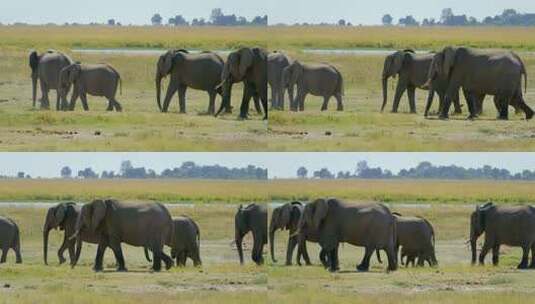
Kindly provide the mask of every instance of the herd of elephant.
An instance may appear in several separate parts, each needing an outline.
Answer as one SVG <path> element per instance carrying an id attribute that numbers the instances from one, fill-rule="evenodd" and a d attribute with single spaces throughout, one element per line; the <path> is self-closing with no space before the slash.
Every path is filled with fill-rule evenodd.
<path id="1" fill-rule="evenodd" d="M 267 102 L 267 52 L 261 48 L 251 47 L 244 47 L 229 54 L 226 62 L 216 53 L 207 51 L 195 54 L 183 49 L 175 50 L 170 50 L 160 56 L 157 62 L 155 77 L 156 97 L 158 108 L 161 112 L 167 112 L 173 96 L 178 93 L 180 113 L 186 113 L 186 89 L 190 88 L 207 92 L 209 96 L 208 114 L 218 116 L 221 112 L 232 113 L 231 92 L 233 84 L 242 82 L 244 86 L 242 100 L 239 117 L 245 120 L 248 116 L 250 99 L 254 99 L 255 107 L 258 113 L 263 115 L 266 120 L 268 115 Z M 117 91 L 120 85 L 122 90 L 121 76 L 115 68 L 108 64 L 84 64 L 74 61 L 66 54 L 54 50 L 50 50 L 42 54 L 32 51 L 29 58 L 29 64 L 32 71 L 32 92 L 33 106 L 36 106 L 38 82 L 42 92 L 41 103 L 41 108 L 46 109 L 50 108 L 48 93 L 51 89 L 57 92 L 56 110 L 74 110 L 77 99 L 80 98 L 84 110 L 89 110 L 87 95 L 105 97 L 108 101 L 107 111 L 122 111 L 122 107 L 116 98 Z M 169 75 L 170 79 L 163 105 L 161 101 L 161 80 Z M 215 100 L 218 93 L 222 98 L 221 106 L 216 113 Z M 66 100 L 72 86 L 72 91 L 70 103 Z"/>
<path id="2" fill-rule="evenodd" d="M 291 265 L 294 251 L 297 245 L 296 263 L 301 266 L 301 257 L 308 266 L 311 262 L 307 251 L 306 242 L 318 243 L 321 248 L 319 258 L 323 266 L 333 272 L 339 270 L 338 248 L 342 242 L 365 248 L 365 252 L 361 262 L 356 267 L 358 271 L 369 271 L 371 255 L 376 252 L 378 261 L 382 264 L 380 250 L 386 253 L 388 262 L 387 271 L 395 271 L 398 267 L 398 257 L 402 265 L 423 266 L 426 262 L 431 266 L 437 266 L 438 262 L 435 253 L 435 230 L 429 221 L 421 217 L 401 216 L 382 204 L 352 205 L 334 198 L 321 198 L 306 204 L 296 201 L 274 208 L 269 227 L 270 252 L 273 263 L 277 263 L 274 246 L 276 230 L 289 230 L 285 265 Z M 173 265 L 176 258 L 176 266 L 185 266 L 188 257 L 196 267 L 201 265 L 200 250 L 200 228 L 194 221 L 186 216 L 172 218 L 167 208 L 161 204 L 125 204 L 112 199 L 99 199 L 80 206 L 74 203 L 61 203 L 48 209 L 43 229 L 43 251 L 44 263 L 48 265 L 48 244 L 49 234 L 52 229 L 64 230 L 63 241 L 57 253 L 60 265 L 66 262 L 63 252 L 68 251 L 71 267 L 75 266 L 79 259 L 83 242 L 98 244 L 93 270 L 102 272 L 104 251 L 109 247 L 114 253 L 118 271 L 127 271 L 121 243 L 143 248 L 147 261 L 152 262 L 153 271 L 160 271 L 162 260 L 168 270 Z M 518 269 L 535 268 L 535 206 L 498 206 L 492 203 L 477 206 L 470 216 L 470 228 L 471 262 L 475 265 L 477 258 L 477 239 L 485 232 L 484 243 L 479 256 L 479 263 L 484 264 L 486 254 L 492 249 L 492 264 L 498 265 L 500 245 L 519 247 L 524 251 Z M 254 241 L 250 257 L 258 265 L 264 264 L 263 251 L 268 242 L 268 213 L 265 205 L 251 204 L 245 207 L 240 205 L 235 215 L 235 242 L 240 263 L 244 263 L 242 239 L 250 232 Z M 2 252 L 0 263 L 6 262 L 7 253 L 11 249 L 16 253 L 16 263 L 22 263 L 20 232 L 18 225 L 10 218 L 0 216 L 0 248 Z M 171 257 L 164 252 L 164 246 L 171 247 Z M 532 259 L 528 264 L 530 250 Z M 151 261 L 149 251 L 154 255 Z"/>

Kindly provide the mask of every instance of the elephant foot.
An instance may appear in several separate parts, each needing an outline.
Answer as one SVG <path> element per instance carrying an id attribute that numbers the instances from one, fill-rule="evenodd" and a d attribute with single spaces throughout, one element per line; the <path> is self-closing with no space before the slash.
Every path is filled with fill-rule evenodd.
<path id="1" fill-rule="evenodd" d="M 173 267 L 173 263 L 166 263 L 166 267 L 165 265 L 166 270 L 168 270 L 172 268 Z"/>
<path id="2" fill-rule="evenodd" d="M 416 110 L 412 110 L 411 109 L 410 114 L 417 114 L 417 111 Z"/>
<path id="3" fill-rule="evenodd" d="M 128 272 L 127 268 L 123 266 L 122 267 L 120 266 L 115 270 L 118 272 Z"/>
<path id="4" fill-rule="evenodd" d="M 292 266 L 292 262 L 290 261 L 286 261 L 285 266 Z"/>
<path id="5" fill-rule="evenodd" d="M 529 266 L 529 269 L 535 269 L 535 262 L 531 262 Z"/>
<path id="6" fill-rule="evenodd" d="M 343 107 L 339 107 L 338 106 L 337 111 L 344 111 L 344 107 L 342 106 Z"/>
<path id="7" fill-rule="evenodd" d="M 439 119 L 442 120 L 449 120 L 449 116 L 447 115 L 439 115 Z"/>
<path id="8" fill-rule="evenodd" d="M 16 260 L 16 264 L 22 264 L 22 260 L 20 259 L 18 260 Z"/>
<path id="9" fill-rule="evenodd" d="M 533 118 L 534 114 L 533 112 L 528 112 L 530 113 L 526 113 L 526 120 L 531 120 Z"/>
<path id="10" fill-rule="evenodd" d="M 94 272 L 101 272 L 103 271 L 103 267 L 101 266 L 94 266 L 93 269 Z"/>
<path id="11" fill-rule="evenodd" d="M 360 264 L 356 267 L 357 271 L 362 272 L 367 272 L 369 270 L 369 266 L 367 265 Z"/>
<path id="12" fill-rule="evenodd" d="M 66 262 L 66 259 L 64 257 L 60 256 L 58 257 L 59 259 L 59 264 L 61 265 Z"/>
<path id="13" fill-rule="evenodd" d="M 527 269 L 528 267 L 528 262 L 524 260 L 522 260 L 520 264 L 517 267 L 517 269 Z"/>

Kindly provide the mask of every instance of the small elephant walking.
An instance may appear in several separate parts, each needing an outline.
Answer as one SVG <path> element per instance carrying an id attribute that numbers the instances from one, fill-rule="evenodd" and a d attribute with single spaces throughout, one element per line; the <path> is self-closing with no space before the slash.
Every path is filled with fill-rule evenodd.
<path id="1" fill-rule="evenodd" d="M 395 217 L 397 229 L 396 252 L 401 246 L 401 257 L 400 259 L 402 266 L 405 256 L 407 259 L 406 267 L 410 262 L 414 266 L 415 259 L 418 258 L 417 262 L 418 266 L 424 266 L 424 262 L 426 262 L 431 266 L 436 266 L 438 263 L 435 253 L 435 234 L 432 225 L 425 219 L 417 217 L 412 217 L 402 216 L 398 213 L 393 213 Z"/>
<path id="2" fill-rule="evenodd" d="M 292 88 L 297 84 L 297 96 L 291 106 L 291 111 L 304 111 L 304 101 L 307 95 L 321 96 L 324 100 L 320 111 L 327 111 L 329 99 L 333 96 L 337 99 L 337 110 L 342 111 L 344 110 L 342 97 L 344 93 L 343 77 L 337 68 L 329 64 L 322 63 L 318 64 L 304 64 L 296 60 L 284 69 L 282 79 L 283 82 L 282 87 L 287 87 Z"/>
<path id="3" fill-rule="evenodd" d="M 254 203 L 244 207 L 240 205 L 235 216 L 235 243 L 238 251 L 240 262 L 243 266 L 244 261 L 242 244 L 243 238 L 248 232 L 252 232 L 253 240 L 252 260 L 258 265 L 264 264 L 263 251 L 264 246 L 267 245 L 267 210 L 265 206 L 256 204 Z"/>
<path id="4" fill-rule="evenodd" d="M 297 259 L 297 264 L 301 266 L 301 257 L 304 258 L 306 265 L 311 265 L 310 259 L 306 247 L 306 241 L 318 243 L 318 237 L 317 233 L 312 233 L 311 227 L 302 227 L 299 230 L 299 226 L 304 210 L 304 206 L 301 202 L 295 201 L 278 207 L 273 210 L 269 228 L 269 233 L 270 251 L 272 260 L 275 264 L 277 262 L 274 251 L 275 233 L 278 230 L 288 230 L 289 232 L 286 255 L 286 265 L 292 265 L 293 252 L 296 246 L 298 246 Z M 323 265 L 327 267 L 326 255 L 323 250 L 320 254 L 320 259 Z"/>
<path id="5" fill-rule="evenodd" d="M 74 110 L 76 101 L 80 97 L 84 111 L 88 111 L 87 94 L 100 97 L 105 97 L 108 101 L 107 111 L 111 111 L 115 110 L 121 113 L 122 109 L 121 104 L 117 101 L 116 96 L 117 90 L 120 85 L 122 89 L 121 77 L 117 70 L 110 65 L 106 64 L 86 64 L 74 63 L 62 69 L 59 76 L 60 82 L 60 92 L 63 99 L 64 106 L 66 106 L 66 98 L 72 84 L 73 90 L 68 110 Z"/>
<path id="6" fill-rule="evenodd" d="M 290 65 L 293 61 L 289 56 L 280 52 L 273 52 L 268 55 L 268 83 L 271 89 L 271 109 L 284 110 L 284 91 L 287 89 L 289 97 L 290 103 L 292 103 L 294 98 L 293 95 L 293 87 L 284 87 L 283 85 L 282 76 L 284 68 Z"/>
<path id="7" fill-rule="evenodd" d="M 0 216 L 0 249 L 2 250 L 2 254 L 0 260 L 0 264 L 6 262 L 8 250 L 11 249 L 15 252 L 16 258 L 16 263 L 18 264 L 22 263 L 21 249 L 20 238 L 20 232 L 18 226 L 12 219 Z"/>
<path id="8" fill-rule="evenodd" d="M 487 253 L 492 249 L 492 261 L 493 265 L 498 265 L 499 261 L 499 250 L 501 245 L 505 245 L 513 247 L 521 247 L 523 252 L 521 261 L 517 267 L 518 269 L 535 268 L 535 207 L 531 206 L 497 206 L 490 202 L 481 206 L 477 206 L 470 219 L 470 241 L 472 256 L 472 264 L 476 264 L 477 252 L 477 240 L 480 235 L 485 233 L 485 240 L 479 256 L 479 264 L 483 265 Z M 531 261 L 528 265 L 528 258 L 531 250 Z"/>
<path id="9" fill-rule="evenodd" d="M 49 109 L 50 107 L 48 94 L 50 90 L 56 90 L 57 96 L 56 110 L 61 110 L 60 100 L 61 96 L 60 91 L 60 87 L 58 81 L 61 70 L 69 65 L 73 64 L 73 60 L 68 56 L 60 52 L 53 50 L 48 50 L 48 51 L 40 55 L 35 51 L 31 51 L 29 58 L 29 64 L 32 71 L 31 77 L 32 79 L 32 95 L 33 107 L 36 108 L 37 90 L 37 86 L 38 80 L 42 92 L 41 103 L 41 109 Z"/>
<path id="10" fill-rule="evenodd" d="M 94 244 L 98 244 L 99 238 L 97 234 L 93 233 L 88 229 L 82 229 L 80 241 L 76 245 L 76 241 L 70 237 L 75 234 L 77 218 L 80 212 L 80 207 L 73 202 L 69 202 L 65 203 L 60 203 L 55 206 L 48 209 L 43 228 L 43 253 L 45 265 L 48 265 L 48 243 L 50 231 L 53 229 L 59 229 L 64 231 L 64 236 L 63 241 L 57 253 L 60 265 L 66 261 L 64 254 L 65 250 L 68 250 L 71 265 L 75 265 L 80 255 L 82 243 L 82 241 Z"/>
<path id="11" fill-rule="evenodd" d="M 206 91 L 209 96 L 209 101 L 207 113 L 213 115 L 215 112 L 215 101 L 217 94 L 223 93 L 218 86 L 221 81 L 221 75 L 223 71 L 224 63 L 223 59 L 215 53 L 211 52 L 203 52 L 199 54 L 191 54 L 186 50 L 181 49 L 179 50 L 171 50 L 160 56 L 157 64 L 156 75 L 156 88 L 158 108 L 162 112 L 167 112 L 173 95 L 178 91 L 180 113 L 186 113 L 186 91 L 188 87 L 198 90 Z M 171 75 L 163 106 L 160 101 L 161 87 L 161 80 L 168 75 Z"/>

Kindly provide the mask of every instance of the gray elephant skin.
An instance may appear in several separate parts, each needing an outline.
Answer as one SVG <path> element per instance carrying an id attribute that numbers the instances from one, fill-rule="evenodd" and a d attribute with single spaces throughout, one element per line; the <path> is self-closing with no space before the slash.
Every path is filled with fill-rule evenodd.
<path id="1" fill-rule="evenodd" d="M 251 98 L 260 100 L 264 113 L 264 120 L 268 119 L 267 96 L 267 59 L 268 55 L 267 51 L 261 48 L 256 48 L 244 47 L 229 54 L 224 66 L 220 85 L 223 91 L 223 98 L 220 109 L 216 113 L 217 117 L 224 109 L 227 113 L 231 111 L 231 92 L 233 84 L 239 82 L 243 82 L 244 87 L 239 117 L 241 119 L 248 119 L 249 105 Z"/>
<path id="2" fill-rule="evenodd" d="M 463 47 L 446 47 L 440 52 L 435 54 L 428 74 L 428 80 L 425 86 L 429 87 L 431 82 L 438 77 L 444 77 L 449 80 L 444 103 L 440 116 L 441 119 L 447 119 L 451 100 L 460 87 L 470 93 L 468 103 L 470 114 L 468 118 L 472 119 L 477 116 L 476 100 L 486 95 L 491 95 L 495 97 L 498 108 L 498 119 L 508 120 L 508 106 L 512 105 L 524 112 L 528 121 L 533 117 L 533 110 L 525 103 L 522 92 L 522 75 L 527 87 L 527 76 L 524 64 L 520 58 L 512 52 L 498 52 L 488 53 Z"/>
<path id="3" fill-rule="evenodd" d="M 343 102 L 342 97 L 344 93 L 343 77 L 337 68 L 329 64 L 324 63 L 312 64 L 305 64 L 296 60 L 283 70 L 283 82 L 282 87 L 286 87 L 293 88 L 296 84 L 297 88 L 297 95 L 291 106 L 291 111 L 304 111 L 304 100 L 308 94 L 323 97 L 323 103 L 320 111 L 328 110 L 328 103 L 331 97 L 335 97 L 337 101 L 337 111 L 343 111 Z"/>
<path id="4" fill-rule="evenodd" d="M 218 54 L 211 52 L 204 52 L 197 54 L 191 54 L 186 50 L 181 49 L 179 50 L 169 50 L 165 54 L 161 55 L 157 63 L 156 74 L 155 78 L 156 84 L 157 101 L 158 107 L 161 112 L 167 112 L 169 107 L 170 102 L 174 94 L 178 92 L 180 113 L 186 113 L 186 94 L 187 88 L 208 92 L 209 100 L 207 113 L 213 115 L 215 112 L 215 101 L 217 94 L 223 93 L 218 86 L 220 83 L 224 65 L 224 61 Z M 163 106 L 161 103 L 161 80 L 171 74 Z"/>
<path id="5" fill-rule="evenodd" d="M 256 204 L 251 204 L 245 207 L 240 205 L 235 215 L 235 242 L 238 252 L 240 262 L 243 266 L 244 261 L 243 256 L 243 248 L 242 246 L 243 238 L 247 233 L 251 232 L 253 237 L 253 246 L 251 258 L 258 265 L 262 265 L 264 262 L 263 253 L 263 249 L 268 240 L 267 233 L 267 210 L 265 206 Z"/>
<path id="6" fill-rule="evenodd" d="M 87 94 L 94 96 L 105 97 L 108 101 L 107 111 L 111 111 L 115 110 L 119 112 L 122 111 L 122 107 L 116 98 L 117 89 L 121 84 L 121 77 L 115 68 L 108 64 L 85 64 L 75 63 L 63 68 L 60 73 L 60 93 L 64 104 L 66 104 L 66 100 L 71 84 L 73 88 L 69 109 L 74 111 L 76 100 L 80 97 L 84 111 L 89 111 L 87 100 Z"/>
<path id="7" fill-rule="evenodd" d="M 15 253 L 16 257 L 16 263 L 18 264 L 22 263 L 21 249 L 20 236 L 20 231 L 17 224 L 13 220 L 9 218 L 0 216 L 0 249 L 2 250 L 2 254 L 0 258 L 0 264 L 6 262 L 8 250 L 12 249 Z"/>
<path id="8" fill-rule="evenodd" d="M 75 240 L 70 237 L 75 234 L 77 219 L 81 208 L 71 201 L 67 203 L 60 203 L 55 206 L 48 209 L 43 228 L 43 249 L 44 263 L 48 266 L 48 244 L 50 231 L 54 229 L 59 229 L 60 231 L 64 231 L 64 236 L 63 241 L 57 253 L 60 265 L 67 261 L 64 257 L 65 250 L 68 250 L 71 265 L 74 265 L 79 257 L 81 248 L 81 242 L 77 245 Z M 92 233 L 87 229 L 83 229 L 80 234 L 80 240 L 89 243 L 98 244 L 98 235 Z"/>
<path id="9" fill-rule="evenodd" d="M 435 233 L 433 227 L 430 222 L 423 218 L 417 217 L 402 216 L 398 213 L 393 213 L 395 217 L 396 221 L 397 238 L 396 241 L 396 251 L 398 252 L 401 246 L 401 255 L 400 260 L 403 266 L 403 259 L 407 257 L 407 267 L 410 262 L 414 266 L 415 259 L 418 258 L 418 266 L 423 266 L 425 261 L 431 266 L 439 265 L 435 254 Z"/>
<path id="10" fill-rule="evenodd" d="M 271 89 L 271 109 L 284 110 L 285 106 L 284 107 L 285 98 L 284 93 L 287 88 L 290 104 L 293 102 L 293 87 L 285 86 L 282 80 L 283 70 L 293 62 L 291 58 L 285 54 L 280 52 L 273 52 L 268 55 L 268 83 Z"/>
<path id="11" fill-rule="evenodd" d="M 348 243 L 352 245 L 365 247 L 365 253 L 361 262 L 357 267 L 357 271 L 369 271 L 370 258 L 375 250 L 385 250 L 388 258 L 388 271 L 392 271 L 397 269 L 396 244 L 396 220 L 390 211 L 386 206 L 377 204 L 367 205 L 349 205 L 337 199 L 331 198 L 327 199 L 318 199 L 306 205 L 301 226 L 304 224 L 310 225 L 319 232 L 319 243 L 322 249 L 326 251 L 330 271 L 333 272 L 337 270 L 338 266 L 338 248 L 340 243 Z"/>
<path id="12" fill-rule="evenodd" d="M 298 265 L 301 265 L 301 257 L 304 258 L 306 265 L 311 265 L 310 260 L 306 246 L 306 241 L 318 243 L 318 234 L 308 227 L 302 227 L 299 230 L 299 225 L 304 209 L 304 204 L 298 201 L 294 201 L 275 208 L 272 213 L 269 229 L 270 252 L 273 263 L 277 263 L 274 252 L 275 234 L 276 230 L 288 230 L 289 232 L 286 255 L 286 265 L 292 265 L 293 252 L 298 245 L 298 250 L 296 260 Z M 320 259 L 323 265 L 327 268 L 327 264 L 325 252 L 321 250 Z"/>
<path id="13" fill-rule="evenodd" d="M 32 79 L 32 95 L 33 107 L 36 108 L 37 90 L 37 85 L 38 81 L 42 92 L 41 103 L 41 109 L 49 109 L 50 105 L 48 95 L 50 90 L 56 90 L 57 94 L 57 98 L 56 109 L 59 110 L 63 107 L 60 104 L 59 79 L 60 71 L 73 63 L 72 59 L 68 56 L 60 52 L 53 50 L 49 50 L 41 55 L 39 55 L 37 51 L 31 51 L 29 58 L 29 65 L 32 71 L 31 77 Z"/>
<path id="14" fill-rule="evenodd" d="M 176 265 L 183 268 L 186 264 L 187 257 L 193 261 L 195 267 L 201 266 L 202 262 L 200 256 L 200 230 L 196 222 L 187 216 L 173 217 L 174 235 L 169 235 L 164 244 L 171 248 L 171 257 L 176 259 Z M 145 248 L 145 255 L 148 261 L 152 262 L 148 253 L 148 248 Z"/>
<path id="15" fill-rule="evenodd" d="M 81 230 L 86 228 L 99 235 L 99 241 L 93 269 L 98 272 L 103 270 L 103 257 L 107 246 L 113 250 L 118 267 L 117 271 L 127 271 L 121 245 L 123 243 L 137 247 L 150 248 L 154 255 L 152 269 L 156 271 L 161 271 L 161 260 L 165 262 L 167 270 L 173 266 L 173 260 L 163 252 L 164 243 L 174 232 L 173 222 L 169 211 L 161 204 L 156 203 L 150 204 L 131 204 L 122 203 L 112 199 L 97 199 L 83 206 L 77 219 L 75 237 L 79 238 Z"/>
<path id="16" fill-rule="evenodd" d="M 499 250 L 501 245 L 506 245 L 512 247 L 521 247 L 523 252 L 521 261 L 518 266 L 518 269 L 535 268 L 535 208 L 531 206 L 497 206 L 490 202 L 481 206 L 477 206 L 475 211 L 471 213 L 470 236 L 470 241 L 472 256 L 472 264 L 476 264 L 477 250 L 477 240 L 480 235 L 485 233 L 484 243 L 479 256 L 479 264 L 484 264 L 485 257 L 490 250 L 492 250 L 492 263 L 496 266 L 499 262 Z M 528 266 L 528 260 L 530 249 L 532 254 L 531 261 Z"/>

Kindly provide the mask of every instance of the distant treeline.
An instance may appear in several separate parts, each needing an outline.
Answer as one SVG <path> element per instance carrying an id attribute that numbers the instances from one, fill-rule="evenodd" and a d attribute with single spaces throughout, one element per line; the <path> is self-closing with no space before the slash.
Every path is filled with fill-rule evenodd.
<path id="1" fill-rule="evenodd" d="M 525 170 L 520 173 L 513 174 L 506 169 L 493 167 L 486 165 L 479 168 L 466 168 L 453 165 L 445 166 L 436 166 L 426 161 L 419 163 L 416 167 L 400 170 L 396 175 L 389 170 L 378 167 L 369 167 L 366 161 L 360 161 L 353 172 L 347 171 L 341 171 L 336 174 L 325 168 L 315 171 L 309 177 L 309 171 L 304 166 L 298 169 L 296 174 L 298 178 L 304 179 L 308 178 L 319 179 L 412 179 L 445 179 L 464 180 L 468 179 L 499 180 L 535 180 L 535 170 Z"/>
<path id="2" fill-rule="evenodd" d="M 75 173 L 69 166 L 64 166 L 60 171 L 60 177 L 67 179 L 72 178 L 95 179 L 111 179 L 115 178 L 134 179 L 163 178 L 182 179 L 217 179 L 240 180 L 265 180 L 269 177 L 267 169 L 262 168 L 251 165 L 241 168 L 230 168 L 218 165 L 208 166 L 200 166 L 191 161 L 185 162 L 179 167 L 165 169 L 159 173 L 152 169 L 143 167 L 134 167 L 130 161 L 123 161 L 118 172 L 111 170 L 105 170 L 99 173 L 88 167 Z M 32 178 L 23 172 L 19 172 L 16 178 Z M 5 176 L 2 178 L 14 178 Z"/>

